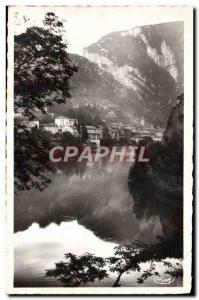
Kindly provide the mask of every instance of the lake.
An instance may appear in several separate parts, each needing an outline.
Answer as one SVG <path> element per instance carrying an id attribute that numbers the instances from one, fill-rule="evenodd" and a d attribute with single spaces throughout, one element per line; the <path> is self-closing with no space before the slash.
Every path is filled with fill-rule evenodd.
<path id="1" fill-rule="evenodd" d="M 52 183 L 42 192 L 34 190 L 19 193 L 15 198 L 15 221 L 14 225 L 15 229 L 14 241 L 15 249 L 15 287 L 56 287 L 63 285 L 55 279 L 45 277 L 45 270 L 54 267 L 54 263 L 64 259 L 64 253 L 71 252 L 78 255 L 88 252 L 104 257 L 113 255 L 115 246 L 137 240 L 147 242 L 151 242 L 155 241 L 157 235 L 162 235 L 162 226 L 160 220 L 157 216 L 138 219 L 133 210 L 133 198 L 129 194 L 127 182 L 128 181 L 129 165 L 117 163 L 112 164 L 110 163 L 106 165 L 95 164 L 86 166 L 84 172 L 80 174 L 67 174 L 61 171 L 54 174 Z M 123 286 L 137 286 L 136 275 L 129 274 L 124 276 L 121 282 Z M 99 286 L 112 286 L 114 274 L 109 278 L 93 284 Z M 151 278 L 143 284 L 152 286 L 155 284 Z M 175 281 L 174 285 L 178 285 Z"/>

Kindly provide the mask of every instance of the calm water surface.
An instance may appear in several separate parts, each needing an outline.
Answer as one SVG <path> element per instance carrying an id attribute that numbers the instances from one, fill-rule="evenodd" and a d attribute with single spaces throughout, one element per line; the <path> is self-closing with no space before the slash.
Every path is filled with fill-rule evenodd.
<path id="1" fill-rule="evenodd" d="M 49 286 L 62 286 L 59 282 L 54 279 L 44 278 L 45 270 L 54 267 L 54 263 L 64 259 L 64 253 L 71 252 L 78 255 L 88 252 L 105 257 L 113 255 L 115 246 L 121 244 L 129 242 L 136 239 L 148 242 L 154 241 L 156 236 L 162 234 L 162 227 L 159 218 L 156 216 L 146 219 L 137 219 L 133 211 L 133 200 L 128 191 L 127 182 L 129 169 L 128 165 L 110 164 L 105 166 L 97 165 L 87 166 L 83 174 L 74 174 L 68 175 L 60 172 L 55 175 L 51 184 L 42 192 L 37 191 L 21 192 L 15 198 L 15 233 L 14 237 L 15 249 L 15 286 L 27 287 L 32 286 L 42 287 Z M 136 275 L 132 276 L 131 274 L 122 278 L 122 286 L 136 286 Z M 110 278 L 95 284 L 105 286 L 111 286 L 113 282 L 112 275 Z M 155 285 L 151 279 L 144 285 Z"/>

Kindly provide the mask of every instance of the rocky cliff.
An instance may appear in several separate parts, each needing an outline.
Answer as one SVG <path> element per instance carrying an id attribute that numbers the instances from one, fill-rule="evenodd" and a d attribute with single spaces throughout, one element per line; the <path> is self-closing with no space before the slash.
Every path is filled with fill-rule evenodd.
<path id="1" fill-rule="evenodd" d="M 83 58 L 76 56 L 73 57 L 79 66 L 79 75 L 74 77 L 73 82 L 74 94 L 77 95 L 83 91 L 89 96 L 105 97 L 118 104 L 132 115 L 132 118 L 139 117 L 144 117 L 145 121 L 156 125 L 165 126 L 167 120 L 177 95 L 183 92 L 183 22 L 170 22 L 161 24 L 137 27 L 123 31 L 110 33 L 103 37 L 95 43 L 84 49 L 83 54 L 87 59 L 85 68 Z M 82 86 L 84 77 L 85 88 Z M 87 82 L 86 78 L 90 79 Z"/>

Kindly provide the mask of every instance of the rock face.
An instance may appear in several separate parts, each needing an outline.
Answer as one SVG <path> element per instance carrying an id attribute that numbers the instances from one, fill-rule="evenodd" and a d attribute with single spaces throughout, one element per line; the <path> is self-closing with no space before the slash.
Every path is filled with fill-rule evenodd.
<path id="1" fill-rule="evenodd" d="M 71 56 L 79 67 L 79 71 L 72 80 L 72 93 L 73 97 L 85 96 L 89 99 L 93 98 L 98 98 L 99 103 L 102 98 L 106 98 L 112 103 L 119 105 L 121 109 L 128 112 L 132 118 L 144 118 L 145 121 L 157 126 L 165 126 L 167 120 L 177 95 L 183 93 L 183 22 L 173 22 L 133 28 L 125 31 L 109 33 L 98 41 L 83 50 L 83 57 L 76 55 Z"/>
<path id="2" fill-rule="evenodd" d="M 112 102 L 118 103 L 119 99 L 126 96 L 125 90 L 123 85 L 116 80 L 114 78 L 111 74 L 105 71 L 96 64 L 92 62 L 86 58 L 76 54 L 70 54 L 70 58 L 75 62 L 78 67 L 78 72 L 74 74 L 74 75 L 71 81 L 71 93 L 74 98 L 82 97 L 87 98 L 91 102 L 95 99 L 99 98 L 99 100 L 105 98 Z"/>
<path id="3" fill-rule="evenodd" d="M 166 129 L 163 136 L 163 143 L 167 145 L 172 144 L 177 144 L 180 146 L 182 146 L 183 142 L 183 131 L 184 111 L 183 113 L 184 107 L 184 96 L 182 93 L 177 99 L 177 103 L 173 108 L 171 112 L 170 116 L 168 120 Z"/>

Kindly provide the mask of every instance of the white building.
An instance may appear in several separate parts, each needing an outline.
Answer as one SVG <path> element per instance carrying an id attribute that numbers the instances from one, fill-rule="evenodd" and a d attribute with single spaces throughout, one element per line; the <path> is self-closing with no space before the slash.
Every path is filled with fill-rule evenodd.
<path id="1" fill-rule="evenodd" d="M 21 125 L 26 127 L 26 129 L 30 130 L 34 128 L 40 129 L 39 128 L 39 120 L 35 118 L 34 120 L 29 120 L 28 118 L 24 117 L 17 117 L 16 119 L 18 120 Z"/>
<path id="2" fill-rule="evenodd" d="M 60 128 L 66 127 L 69 126 L 75 126 L 76 123 L 77 125 L 77 120 L 75 119 L 70 118 L 62 116 L 59 116 L 55 118 L 55 124 Z"/>
<path id="3" fill-rule="evenodd" d="M 95 144 L 99 146 L 100 144 L 100 140 L 102 137 L 102 129 L 97 128 L 93 126 L 86 126 L 88 137 L 88 138 L 90 142 Z"/>
<path id="4" fill-rule="evenodd" d="M 153 135 L 153 140 L 156 141 L 161 141 L 163 137 L 163 133 L 161 132 L 157 132 L 157 133 Z"/>
<path id="5" fill-rule="evenodd" d="M 142 141 L 148 141 L 152 140 L 152 138 L 150 134 L 144 134 L 140 133 L 142 134 L 136 134 L 135 136 L 131 137 L 131 141 L 133 141 L 137 143 L 141 142 Z"/>
<path id="6" fill-rule="evenodd" d="M 59 129 L 57 125 L 53 123 L 48 123 L 50 124 L 43 124 L 43 128 L 44 130 L 52 133 L 52 134 L 56 134 L 59 130 Z"/>
<path id="7" fill-rule="evenodd" d="M 78 132 L 76 127 L 74 126 L 64 126 L 66 127 L 62 127 L 61 130 L 63 132 L 70 132 L 73 136 L 77 137 L 78 136 Z"/>

